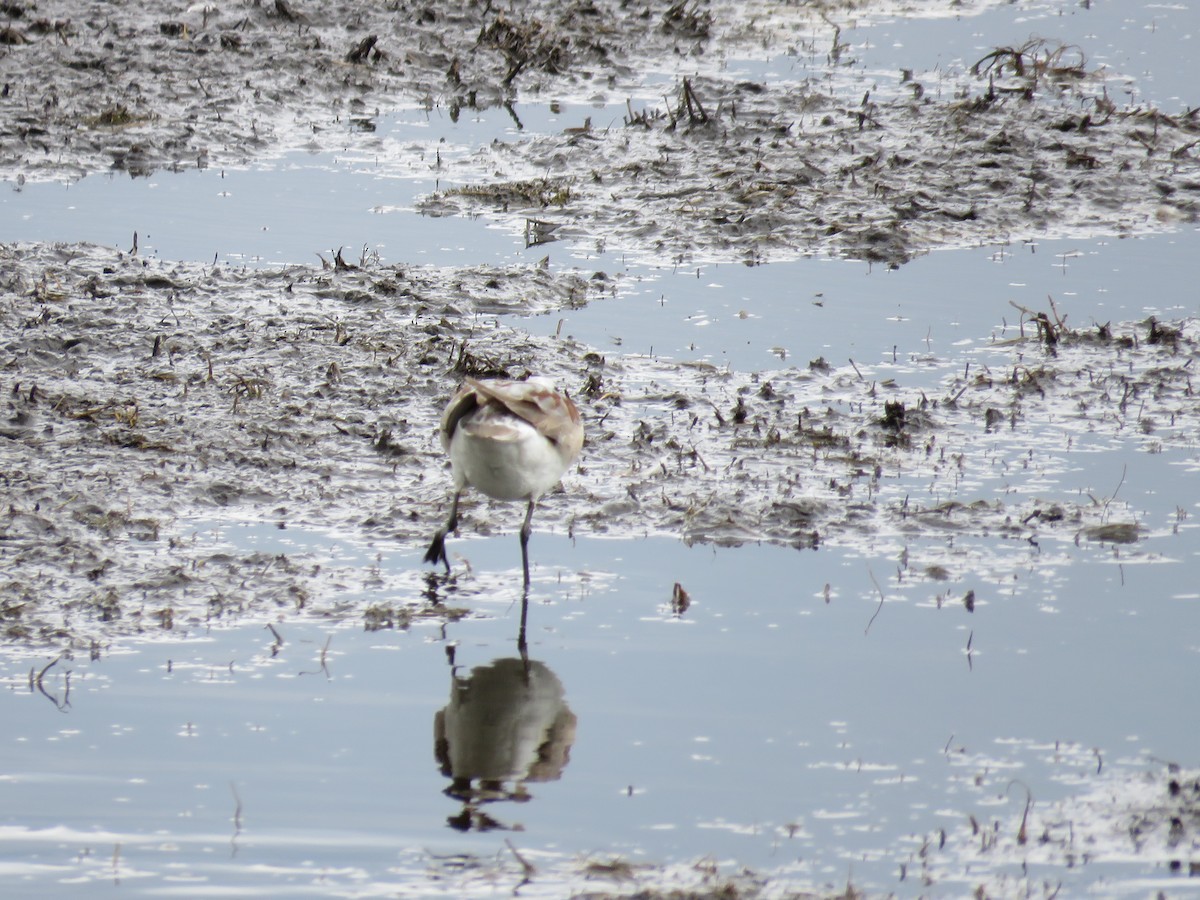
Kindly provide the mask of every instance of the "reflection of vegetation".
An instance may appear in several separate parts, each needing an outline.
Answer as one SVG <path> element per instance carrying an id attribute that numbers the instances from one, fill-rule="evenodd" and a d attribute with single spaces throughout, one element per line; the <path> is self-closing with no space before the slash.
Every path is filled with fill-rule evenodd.
<path id="1" fill-rule="evenodd" d="M 572 198 L 568 180 L 545 178 L 485 185 L 466 185 L 446 190 L 444 195 L 461 197 L 508 209 L 512 207 L 536 207 L 563 206 Z"/>

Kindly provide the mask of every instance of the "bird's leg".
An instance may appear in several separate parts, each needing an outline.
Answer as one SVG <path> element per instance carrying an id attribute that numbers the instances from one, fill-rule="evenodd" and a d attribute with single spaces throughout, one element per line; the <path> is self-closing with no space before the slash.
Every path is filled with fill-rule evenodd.
<path id="1" fill-rule="evenodd" d="M 435 534 L 424 557 L 424 562 L 436 564 L 440 561 L 445 565 L 448 575 L 450 571 L 450 566 L 444 544 L 445 538 L 449 533 L 456 531 L 458 524 L 458 505 L 462 490 L 455 491 L 452 497 L 450 512 L 446 522 Z"/>
<path id="2" fill-rule="evenodd" d="M 534 503 L 531 499 L 523 525 L 520 532 L 524 578 L 520 623 L 518 638 L 518 647 L 523 664 L 526 680 L 529 674 L 529 665 L 526 636 L 530 580 L 529 573 L 527 545 L 531 530 L 531 519 Z"/>
<path id="3" fill-rule="evenodd" d="M 528 554 L 528 544 L 531 533 L 531 521 L 536 502 L 535 498 L 531 498 L 528 505 L 526 515 L 520 530 L 520 539 L 522 554 L 524 581 L 524 588 L 527 593 L 530 584 L 530 580 Z"/>
<path id="4" fill-rule="evenodd" d="M 518 648 L 523 665 L 524 673 L 527 680 L 529 672 L 529 664 L 526 633 L 527 625 L 528 603 L 528 591 L 527 587 L 522 596 L 522 602 L 519 631 L 518 636 Z"/>

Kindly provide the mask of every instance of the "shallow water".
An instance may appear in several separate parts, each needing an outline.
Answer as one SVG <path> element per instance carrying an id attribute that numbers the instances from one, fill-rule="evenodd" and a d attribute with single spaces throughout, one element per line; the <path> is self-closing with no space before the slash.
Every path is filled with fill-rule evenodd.
<path id="1" fill-rule="evenodd" d="M 3 696 L 5 774 L 0 780 L 0 868 L 16 895 L 41 896 L 118 880 L 128 892 L 202 894 L 267 888 L 375 894 L 410 881 L 431 858 L 447 854 L 506 857 L 508 840 L 543 867 L 543 886 L 572 881 L 572 864 L 583 856 L 683 863 L 710 856 L 813 883 L 903 890 L 898 873 L 929 835 L 1020 811 L 1024 795 L 1007 787 L 1016 776 L 1042 805 L 1159 759 L 1186 759 L 1195 749 L 1189 706 L 1200 607 L 1179 582 L 1180 564 L 1120 566 L 1108 548 L 1084 545 L 1056 561 L 978 583 L 974 613 L 963 607 L 961 586 L 898 581 L 886 558 L 763 547 L 717 550 L 664 540 L 574 542 L 538 534 L 528 637 L 537 691 L 496 669 L 498 659 L 519 671 L 516 542 L 512 537 L 454 541 L 481 579 L 466 579 L 452 600 L 474 610 L 461 622 L 373 632 L 331 624 L 207 630 L 125 647 L 98 660 L 61 660 L 33 690 L 23 665 L 9 664 Z M 489 703 L 490 726 L 461 717 L 452 738 L 484 733 L 500 771 L 531 773 L 539 756 L 518 734 L 553 735 L 534 780 L 505 777 L 486 803 L 463 804 L 435 760 L 435 716 L 449 705 L 456 675 Z M 232 526 L 202 529 L 200 540 L 390 566 L 416 567 L 415 557 L 304 532 Z M 954 894 L 968 856 L 953 840 L 937 861 L 935 888 Z M 691 593 L 691 607 L 676 617 L 668 605 L 677 579 Z M 1085 866 L 1064 876 L 1075 892 L 1102 874 Z M 1161 865 L 1131 863 L 1120 878 L 1163 873 Z M 496 830 L 462 833 L 464 814 Z M 488 728 L 514 729 L 518 737 L 498 741 Z"/>
<path id="2" fill-rule="evenodd" d="M 197 522 L 197 540 L 352 567 L 412 570 L 411 591 L 386 598 L 358 586 L 327 602 L 355 612 L 333 620 L 235 628 L 177 623 L 180 634 L 106 649 L 98 659 L 63 659 L 31 681 L 53 657 L 6 661 L 0 811 L 0 874 L 9 897 L 96 892 L 117 881 L 126 892 L 203 896 L 253 893 L 396 895 L 510 893 L 522 876 L 512 847 L 539 866 L 526 896 L 595 887 L 580 874 L 584 858 L 688 864 L 705 857 L 774 874 L 786 884 L 956 896 L 1022 868 L 1022 853 L 979 853 L 969 818 L 1015 833 L 1027 785 L 1044 824 L 1055 800 L 1111 791 L 1168 760 L 1196 764 L 1191 690 L 1197 663 L 1195 450 L 1054 444 L 1044 433 L 1048 475 L 977 474 L 980 496 L 1114 497 L 1150 534 L 1131 549 L 1073 539 L 1071 530 L 1039 545 L 1007 538 L 864 536 L 810 553 L 776 547 L 690 548 L 663 538 L 623 541 L 534 535 L 535 580 L 527 634 L 536 702 L 511 683 L 519 615 L 515 536 L 452 541 L 476 573 L 441 598 L 472 613 L 446 626 L 416 622 L 407 630 L 362 631 L 362 605 L 411 603 L 430 590 L 416 555 L 303 529 Z M 895 271 L 837 259 L 803 259 L 751 268 L 734 264 L 666 267 L 574 240 L 526 247 L 522 234 L 488 221 L 415 216 L 415 199 L 439 187 L 439 154 L 464 156 L 482 142 L 521 136 L 512 115 L 500 109 L 451 117 L 440 109 L 344 128 L 345 151 L 294 152 L 252 169 L 91 177 L 74 184 L 26 185 L 0 195 L 0 238 L 98 241 L 161 257 L 264 267 L 376 252 L 385 263 L 447 265 L 538 261 L 616 276 L 613 298 L 562 315 L 511 320 L 532 331 L 569 333 L 604 352 L 705 360 L 743 370 L 855 360 L 919 389 L 1014 333 L 1018 304 L 1043 310 L 1049 294 L 1072 325 L 1195 315 L 1196 228 L 1125 238 L 1108 236 L 936 251 Z M 1195 83 L 1195 11 L 1181 5 L 1026 4 L 980 17 L 932 22 L 880 21 L 846 33 L 862 60 L 852 79 L 895 78 L 901 66 L 940 71 L 1034 32 L 1083 42 L 1115 71 L 1112 92 L 1182 109 Z M 435 718 L 450 704 L 455 676 L 487 688 L 524 743 L 511 772 L 530 772 L 529 736 L 552 732 L 540 781 L 511 778 L 467 813 L 496 830 L 462 833 L 464 806 L 435 759 Z M 1046 866 L 1071 892 L 1191 886 L 1169 874 L 1162 854 L 1133 855 L 1122 841 L 1122 810 L 1108 810 L 1114 833 L 1096 845 L 1105 865 Z M 623 102 L 517 105 L 523 133 L 620 121 Z M 803 78 L 804 55 L 726 65 L 751 77 Z M 936 582 L 923 568 L 949 554 L 974 561 L 974 581 Z M 679 617 L 669 606 L 676 581 L 693 602 Z"/>

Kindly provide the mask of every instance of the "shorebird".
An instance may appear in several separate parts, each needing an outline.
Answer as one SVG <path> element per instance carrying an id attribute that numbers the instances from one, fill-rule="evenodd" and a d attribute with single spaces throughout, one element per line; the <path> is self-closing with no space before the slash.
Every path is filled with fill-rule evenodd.
<path id="1" fill-rule="evenodd" d="M 526 500 L 528 505 L 520 534 L 525 589 L 529 587 L 528 543 L 535 504 L 542 495 L 558 483 L 581 450 L 584 434 L 580 416 L 575 403 L 545 380 L 536 378 L 523 382 L 503 380 L 483 380 L 467 377 L 446 407 L 440 425 L 440 441 L 450 457 L 454 486 L 448 520 L 436 533 L 423 560 L 430 563 L 442 562 L 451 571 L 445 548 L 445 537 L 456 530 L 459 500 L 468 485 L 497 500 Z"/>

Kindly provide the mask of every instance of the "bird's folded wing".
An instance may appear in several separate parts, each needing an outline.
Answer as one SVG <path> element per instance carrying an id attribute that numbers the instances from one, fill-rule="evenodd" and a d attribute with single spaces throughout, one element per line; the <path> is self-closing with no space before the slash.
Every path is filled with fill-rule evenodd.
<path id="1" fill-rule="evenodd" d="M 483 382 L 467 377 L 464 384 L 480 398 L 500 404 L 511 413 L 532 425 L 543 435 L 556 443 L 569 439 L 579 426 L 579 415 L 573 404 L 566 398 L 554 391 L 536 382 Z"/>

